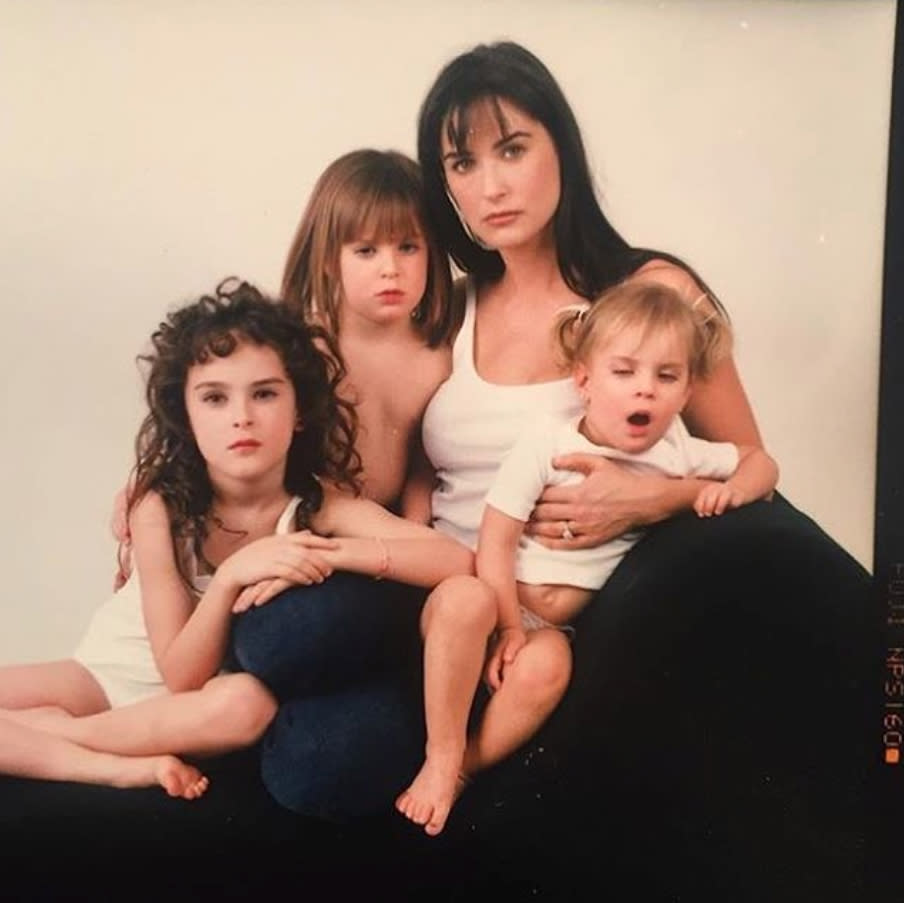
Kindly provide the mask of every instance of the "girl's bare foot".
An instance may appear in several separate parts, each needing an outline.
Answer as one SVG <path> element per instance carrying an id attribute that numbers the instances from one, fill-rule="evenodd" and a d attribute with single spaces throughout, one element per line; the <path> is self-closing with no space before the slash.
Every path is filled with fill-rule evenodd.
<path id="1" fill-rule="evenodd" d="M 423 825 L 426 833 L 432 836 L 439 834 L 443 829 L 452 806 L 466 787 L 467 779 L 460 770 L 460 758 L 433 756 L 428 756 L 421 769 L 410 786 L 397 799 L 395 804 L 398 811 L 416 824 Z"/>
<path id="2" fill-rule="evenodd" d="M 209 785 L 209 779 L 196 768 L 171 755 L 158 756 L 157 780 L 170 796 L 188 799 L 197 799 L 206 791 Z"/>
<path id="3" fill-rule="evenodd" d="M 143 787 L 159 785 L 171 796 L 190 800 L 199 798 L 208 788 L 209 780 L 196 768 L 171 755 L 142 757 L 117 757 L 119 767 L 112 783 L 118 787 Z"/>

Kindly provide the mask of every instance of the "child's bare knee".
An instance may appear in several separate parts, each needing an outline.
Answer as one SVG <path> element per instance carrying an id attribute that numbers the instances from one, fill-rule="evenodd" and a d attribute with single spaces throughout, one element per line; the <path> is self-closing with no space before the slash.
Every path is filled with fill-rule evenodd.
<path id="1" fill-rule="evenodd" d="M 571 657 L 569 648 L 550 643 L 533 648 L 527 647 L 523 649 L 516 660 L 517 668 L 513 669 L 511 676 L 517 681 L 520 694 L 530 699 L 542 700 L 552 698 L 559 698 L 564 692 L 571 677 Z"/>
<path id="2" fill-rule="evenodd" d="M 249 674 L 239 673 L 229 675 L 210 688 L 210 717 L 223 725 L 227 725 L 234 740 L 246 744 L 251 744 L 258 739 L 276 714 L 277 704 L 272 695 L 261 682 Z"/>
<path id="3" fill-rule="evenodd" d="M 477 578 L 463 575 L 447 579 L 432 593 L 428 602 L 429 608 L 427 626 L 439 620 L 457 629 L 478 630 L 489 633 L 495 623 L 497 607 L 493 590 Z"/>

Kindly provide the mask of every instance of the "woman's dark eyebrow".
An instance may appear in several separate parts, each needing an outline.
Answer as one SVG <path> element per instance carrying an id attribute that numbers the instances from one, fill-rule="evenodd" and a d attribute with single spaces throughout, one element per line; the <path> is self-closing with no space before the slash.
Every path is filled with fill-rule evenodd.
<path id="1" fill-rule="evenodd" d="M 516 139 L 531 137 L 531 133 L 523 130 L 502 135 L 493 145 L 494 150 L 503 147 L 508 143 Z M 460 149 L 454 149 L 444 154 L 442 158 L 444 162 L 450 159 L 456 159 L 461 157 L 470 156 L 470 151 L 465 148 Z"/>
<path id="2" fill-rule="evenodd" d="M 493 147 L 498 148 L 503 146 L 513 140 L 520 138 L 531 138 L 531 133 L 522 130 L 506 134 L 494 143 Z"/>

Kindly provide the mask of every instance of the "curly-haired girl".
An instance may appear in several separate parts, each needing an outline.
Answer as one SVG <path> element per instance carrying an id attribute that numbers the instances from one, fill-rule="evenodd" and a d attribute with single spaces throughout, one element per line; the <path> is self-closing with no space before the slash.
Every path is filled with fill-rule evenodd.
<path id="1" fill-rule="evenodd" d="M 471 552 L 423 525 L 404 521 L 356 493 L 360 462 L 354 447 L 356 421 L 352 406 L 335 392 L 341 376 L 332 339 L 320 327 L 305 325 L 284 304 L 266 299 L 248 283 L 221 283 L 216 292 L 172 313 L 152 336 L 153 351 L 140 359 L 148 366 L 146 397 L 149 411 L 138 433 L 136 465 L 127 507 L 135 571 L 126 585 L 98 610 L 71 660 L 0 668 L 0 771 L 22 776 L 132 786 L 160 784 L 172 795 L 193 798 L 204 792 L 208 783 L 198 770 L 169 754 L 211 755 L 255 743 L 277 708 L 269 690 L 251 674 L 222 672 L 233 613 L 262 604 L 290 584 L 319 584 L 337 569 L 431 587 L 449 574 L 472 569 Z"/>

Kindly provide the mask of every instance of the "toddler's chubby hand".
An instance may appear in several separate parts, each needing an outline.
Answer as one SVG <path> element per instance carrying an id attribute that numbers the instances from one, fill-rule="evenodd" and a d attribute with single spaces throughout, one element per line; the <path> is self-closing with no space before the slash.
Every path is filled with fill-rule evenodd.
<path id="1" fill-rule="evenodd" d="M 744 494 L 729 481 L 723 483 L 719 482 L 713 482 L 704 487 L 698 495 L 694 504 L 694 511 L 701 517 L 709 517 L 715 515 L 720 515 L 730 508 L 736 508 L 745 504 L 747 500 Z"/>
<path id="2" fill-rule="evenodd" d="M 526 643 L 526 634 L 520 626 L 513 626 L 500 629 L 485 668 L 485 679 L 493 691 L 499 690 L 504 679 L 506 669 L 515 659 L 517 655 Z"/>

